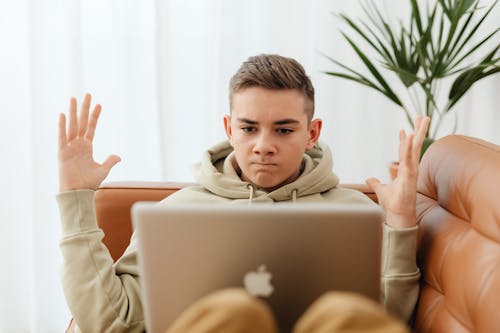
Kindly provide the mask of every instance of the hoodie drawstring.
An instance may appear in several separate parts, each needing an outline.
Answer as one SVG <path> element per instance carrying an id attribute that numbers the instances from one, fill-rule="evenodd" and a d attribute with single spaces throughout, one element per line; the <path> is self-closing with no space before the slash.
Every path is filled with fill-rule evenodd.
<path id="1" fill-rule="evenodd" d="M 255 189 L 254 188 L 251 184 L 248 184 L 247 187 L 248 191 L 249 189 L 249 194 L 248 205 L 251 205 L 252 203 Z M 296 203 L 297 199 L 298 191 L 299 190 L 295 189 L 292 192 L 292 202 L 295 203 Z"/>
<path id="2" fill-rule="evenodd" d="M 252 185 L 250 184 L 248 184 L 247 187 L 250 191 L 248 205 L 251 205 L 252 203 L 254 193 L 254 189 Z"/>

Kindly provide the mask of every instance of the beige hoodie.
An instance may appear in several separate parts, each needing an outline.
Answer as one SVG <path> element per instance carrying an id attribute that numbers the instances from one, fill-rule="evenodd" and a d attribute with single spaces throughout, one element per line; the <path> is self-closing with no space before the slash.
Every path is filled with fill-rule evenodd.
<path id="1" fill-rule="evenodd" d="M 140 295 L 140 278 L 137 266 L 136 242 L 133 235 L 129 246 L 123 255 L 115 264 L 106 248 L 102 243 L 103 232 L 97 226 L 94 202 L 94 192 L 90 190 L 77 190 L 60 193 L 57 197 L 60 209 L 63 234 L 61 245 L 63 259 L 62 282 L 68 305 L 80 330 L 84 332 L 144 332 L 143 310 Z M 223 202 L 234 204 L 242 203 L 279 202 L 293 201 L 300 202 L 332 202 L 332 204 L 360 204 L 373 205 L 372 201 L 360 192 L 337 187 L 338 179 L 331 170 L 333 165 L 330 151 L 326 145 L 319 143 L 304 156 L 303 170 L 299 178 L 293 182 L 268 193 L 241 180 L 233 166 L 234 153 L 228 142 L 224 142 L 207 151 L 200 162 L 194 168 L 195 177 L 199 185 L 180 190 L 163 200 L 161 204 Z M 419 271 L 416 265 L 416 227 L 397 231 L 384 224 L 383 233 L 383 249 L 381 286 L 382 296 L 382 304 L 390 311 L 406 321 L 411 315 L 418 296 Z"/>

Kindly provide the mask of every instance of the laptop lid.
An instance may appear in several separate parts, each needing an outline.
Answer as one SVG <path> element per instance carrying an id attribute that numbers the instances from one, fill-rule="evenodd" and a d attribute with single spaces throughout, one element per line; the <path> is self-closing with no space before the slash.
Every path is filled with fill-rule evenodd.
<path id="1" fill-rule="evenodd" d="M 136 230 L 147 332 L 164 332 L 180 315 L 183 311 L 202 297 L 215 291 L 232 287 L 244 287 L 251 293 L 267 301 L 274 313 L 281 331 L 290 331 L 296 321 L 312 302 L 326 292 L 334 290 L 354 291 L 365 295 L 378 302 L 380 293 L 380 263 L 382 210 L 376 206 L 317 204 L 255 204 L 250 206 L 230 205 L 159 205 L 155 203 L 138 203 L 133 206 L 132 217 Z"/>

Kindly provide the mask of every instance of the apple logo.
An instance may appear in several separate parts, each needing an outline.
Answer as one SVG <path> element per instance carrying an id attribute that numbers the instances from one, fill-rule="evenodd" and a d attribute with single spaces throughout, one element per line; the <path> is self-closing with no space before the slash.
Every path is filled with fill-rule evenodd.
<path id="1" fill-rule="evenodd" d="M 252 271 L 245 274 L 244 279 L 244 285 L 246 289 L 250 294 L 254 296 L 269 297 L 272 293 L 274 289 L 270 282 L 272 274 L 266 271 L 266 265 L 260 265 L 256 272 Z"/>

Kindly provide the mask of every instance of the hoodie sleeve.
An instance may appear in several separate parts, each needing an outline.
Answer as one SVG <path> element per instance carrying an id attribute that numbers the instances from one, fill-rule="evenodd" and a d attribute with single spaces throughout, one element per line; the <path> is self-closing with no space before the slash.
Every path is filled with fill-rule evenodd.
<path id="1" fill-rule="evenodd" d="M 409 321 L 413 313 L 419 294 L 419 284 L 420 272 L 416 264 L 417 238 L 418 226 L 402 229 L 393 228 L 384 223 L 383 225 L 381 269 L 381 303 L 385 309 L 405 322 Z M 341 203 L 364 204 L 375 205 L 372 200 L 360 192 L 347 189 L 338 189 L 335 191 L 329 191 L 329 200 Z"/>
<path id="2" fill-rule="evenodd" d="M 418 299 L 419 291 L 419 284 L 420 272 L 416 264 L 416 256 L 417 226 L 411 228 L 401 229 L 396 229 L 384 224 L 383 229 L 382 261 L 381 265 L 381 288 L 382 304 L 386 310 L 395 315 L 406 322 L 410 320 Z"/>
<path id="3" fill-rule="evenodd" d="M 144 325 L 135 245 L 133 242 L 115 265 L 113 260 L 102 240 L 104 233 L 98 226 L 95 212 L 94 191 L 90 190 L 76 190 L 61 193 L 57 195 L 62 225 L 62 238 L 60 245 L 63 258 L 62 271 L 62 283 L 67 303 L 80 331 L 85 332 L 144 332 Z"/>

